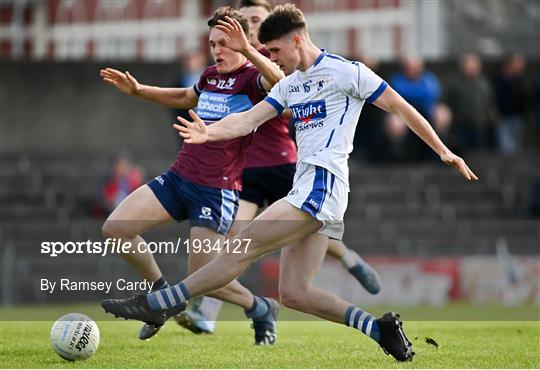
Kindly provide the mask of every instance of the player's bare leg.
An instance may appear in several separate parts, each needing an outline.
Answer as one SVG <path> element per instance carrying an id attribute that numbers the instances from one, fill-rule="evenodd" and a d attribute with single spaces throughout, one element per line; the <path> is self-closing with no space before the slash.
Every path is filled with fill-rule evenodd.
<path id="1" fill-rule="evenodd" d="M 341 260 L 345 255 L 348 248 L 341 242 L 337 240 L 333 239 L 329 239 L 328 242 L 327 254 L 337 259 Z"/>
<path id="2" fill-rule="evenodd" d="M 359 330 L 373 339 L 388 353 L 392 354 L 395 358 L 401 361 L 411 360 L 414 354 L 412 350 L 412 345 L 406 337 L 401 327 L 401 322 L 398 315 L 391 312 L 378 319 L 332 293 L 313 286 L 313 281 L 319 270 L 325 255 L 328 237 L 317 233 L 306 236 L 292 245 L 282 249 L 280 268 L 280 280 L 279 291 L 282 304 L 293 309 L 320 317 L 330 321 L 347 325 Z"/>
<path id="3" fill-rule="evenodd" d="M 253 327 L 255 330 L 255 338 L 256 344 L 274 344 L 276 339 L 276 330 L 275 321 L 277 317 L 278 305 L 271 300 L 266 299 L 263 303 L 259 298 L 259 310 L 261 305 L 267 305 L 268 309 L 265 316 L 257 318 L 253 316 Z M 191 328 L 193 327 L 200 330 L 201 325 L 193 319 L 197 317 L 196 312 L 191 311 L 189 312 L 181 313 L 179 316 L 179 324 L 186 327 L 195 332 L 199 332 Z M 250 250 L 249 245 L 246 245 L 245 254 L 251 253 Z M 218 297 L 229 301 L 229 297 L 216 295 Z M 262 227 L 269 221 L 260 221 Z M 272 215 L 268 216 L 268 212 L 265 212 L 268 217 L 272 219 Z M 217 259 L 221 258 L 227 255 L 222 255 Z M 245 212 L 240 214 L 245 216 Z M 283 219 L 287 219 L 290 217 L 286 217 Z M 230 282 L 227 286 L 231 286 Z"/>
<path id="4" fill-rule="evenodd" d="M 239 201 L 239 207 L 236 215 L 235 220 L 228 234 L 231 239 L 235 236 L 255 218 L 257 214 L 259 208 L 257 204 L 241 199 Z"/>
<path id="5" fill-rule="evenodd" d="M 270 310 L 275 310 L 274 303 L 269 299 L 255 296 L 246 288 L 240 284 L 237 280 L 233 280 L 221 289 L 207 293 L 206 296 L 228 302 L 239 306 L 244 309 L 246 316 L 253 319 L 255 332 L 255 344 L 274 344 L 276 339 L 275 326 L 275 314 Z M 221 254 L 226 252 L 223 250 L 219 251 L 215 249 L 202 249 L 198 254 L 192 246 L 190 251 L 188 265 L 189 274 L 192 274 L 215 259 Z M 190 235 L 191 244 L 197 241 L 213 246 L 224 248 L 225 237 L 222 235 L 210 229 L 203 227 L 192 227 Z M 183 312 L 175 318 L 179 324 L 189 329 L 194 332 L 205 327 L 207 319 L 197 310 L 193 310 L 189 312 Z M 272 327 L 272 329 L 267 334 L 266 330 L 257 333 L 257 326 Z M 189 325 L 195 325 L 194 329 Z M 260 304 L 262 307 L 255 307 Z M 266 316 L 272 316 L 270 319 Z"/>
<path id="6" fill-rule="evenodd" d="M 192 296 L 198 296 L 215 290 L 227 284 L 241 274 L 251 261 L 263 255 L 298 241 L 307 236 L 312 234 L 322 226 L 321 222 L 314 219 L 308 214 L 289 204 L 286 200 L 282 199 L 272 205 L 260 215 L 237 235 L 237 239 L 243 240 L 243 248 L 246 253 L 236 254 L 222 254 L 216 259 L 185 279 L 183 283 Z M 321 249 L 326 250 L 326 243 Z M 327 242 L 327 236 L 323 240 Z"/>
<path id="7" fill-rule="evenodd" d="M 121 254 L 122 258 L 143 278 L 153 283 L 153 290 L 158 290 L 169 286 L 158 266 L 152 253 L 146 248 L 134 247 L 147 243 L 141 236 L 144 232 L 155 227 L 172 222 L 173 219 L 160 203 L 149 186 L 143 185 L 126 197 L 107 219 L 102 227 L 102 231 L 105 238 L 120 238 L 124 242 L 130 242 L 133 248 L 127 253 Z M 144 324 L 139 334 L 139 339 L 148 339 L 157 334 L 161 326 Z"/>
<path id="8" fill-rule="evenodd" d="M 338 240 L 329 238 L 327 254 L 337 259 L 339 259 L 342 264 L 359 282 L 366 290 L 372 294 L 377 294 L 380 290 L 380 279 L 378 274 L 375 269 L 361 258 L 358 253 L 346 247 L 344 243 Z"/>
<path id="9" fill-rule="evenodd" d="M 209 293 L 207 295 L 239 306 L 245 309 L 249 309 L 253 302 L 253 295 L 249 290 L 240 284 L 236 279 L 220 289 Z M 190 234 L 190 239 L 192 242 L 195 240 L 203 241 L 208 240 L 211 245 L 224 246 L 225 237 L 215 231 L 202 227 L 192 227 Z M 211 250 L 207 253 L 201 251 L 200 253 L 193 253 L 193 247 L 189 254 L 188 269 L 190 275 L 215 259 L 221 254 L 215 250 Z"/>
<path id="10" fill-rule="evenodd" d="M 178 324 L 197 334 L 202 333 L 213 333 L 215 328 L 215 322 L 222 306 L 222 302 L 218 299 L 207 296 L 200 296 L 190 300 L 190 305 L 188 309 L 176 317 Z M 249 224 L 255 217 L 258 211 L 258 205 L 248 201 L 240 199 L 238 208 L 234 222 L 228 233 L 229 238 L 234 237 L 241 229 Z"/>
<path id="11" fill-rule="evenodd" d="M 327 254 L 339 260 L 342 264 L 359 282 L 370 294 L 377 294 L 380 290 L 380 279 L 375 269 L 363 260 L 355 251 L 351 250 L 341 241 L 334 239 L 328 239 L 328 245 Z M 253 219 L 255 218 L 258 208 L 257 204 L 240 199 L 240 204 L 235 221 L 229 232 L 229 236 L 233 237 Z"/>
<path id="12" fill-rule="evenodd" d="M 172 222 L 173 218 L 170 215 L 163 207 L 152 191 L 147 185 L 143 185 L 126 197 L 107 219 L 102 228 L 102 232 L 105 238 L 121 238 L 123 242 L 130 242 L 133 247 L 146 242 L 140 235 L 149 229 Z M 121 255 L 136 272 L 143 278 L 149 281 L 154 282 L 161 278 L 162 274 L 154 258 L 152 253 L 145 248 L 146 252 L 142 253 L 136 248 L 132 248 L 131 253 L 126 253 Z"/>
<path id="13" fill-rule="evenodd" d="M 295 243 L 283 249 L 281 253 L 279 288 L 280 299 L 282 304 L 287 307 L 332 321 L 342 323 L 347 309 L 351 304 L 345 301 L 334 294 L 313 286 L 313 280 L 317 274 L 324 259 L 329 238 L 321 234 L 315 233 L 306 236 Z"/>
<path id="14" fill-rule="evenodd" d="M 240 275 L 251 262 L 261 256 L 300 240 L 301 238 L 314 232 L 321 227 L 322 223 L 314 219 L 308 214 L 294 207 L 283 199 L 273 204 L 262 213 L 235 237 L 242 241 L 242 253 L 221 254 L 218 258 L 184 280 L 183 283 L 192 296 L 197 296 L 221 288 Z"/>

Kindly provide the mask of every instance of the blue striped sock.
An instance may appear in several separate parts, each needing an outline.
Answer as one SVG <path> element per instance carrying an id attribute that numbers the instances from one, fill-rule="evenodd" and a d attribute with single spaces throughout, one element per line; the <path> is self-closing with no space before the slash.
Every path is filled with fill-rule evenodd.
<path id="1" fill-rule="evenodd" d="M 248 309 L 244 311 L 247 318 L 259 318 L 264 316 L 268 313 L 269 309 L 269 306 L 265 299 L 261 297 L 253 295 L 253 299 L 254 298 L 252 306 Z"/>
<path id="2" fill-rule="evenodd" d="M 181 281 L 179 284 L 147 294 L 147 299 L 148 303 L 152 309 L 157 310 L 161 310 L 178 306 L 182 303 L 186 302 L 190 298 L 190 294 L 184 284 Z"/>
<path id="3" fill-rule="evenodd" d="M 374 317 L 368 313 L 352 305 L 347 309 L 345 315 L 345 319 L 344 321 L 345 325 L 350 326 L 354 328 L 359 330 L 373 339 L 378 342 L 380 339 L 380 331 Z"/>

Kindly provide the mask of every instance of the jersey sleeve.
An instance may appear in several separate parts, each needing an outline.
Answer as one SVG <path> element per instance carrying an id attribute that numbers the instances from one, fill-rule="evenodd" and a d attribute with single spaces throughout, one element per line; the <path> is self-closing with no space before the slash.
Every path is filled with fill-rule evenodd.
<path id="1" fill-rule="evenodd" d="M 193 85 L 193 88 L 198 97 L 201 93 L 206 87 L 207 81 L 207 75 L 208 69 L 207 67 L 201 74 L 197 83 Z"/>
<path id="2" fill-rule="evenodd" d="M 268 95 L 264 100 L 265 101 L 273 106 L 276 110 L 279 116 L 283 111 L 286 106 L 287 106 L 285 93 L 283 81 L 286 79 L 282 79 L 275 84 L 272 88 Z"/>
<path id="3" fill-rule="evenodd" d="M 246 72 L 247 77 L 245 81 L 246 90 L 251 101 L 255 104 L 263 100 L 266 96 L 266 91 L 265 91 L 261 81 L 262 76 L 255 67 L 251 67 L 249 71 L 250 72 Z"/>
<path id="4" fill-rule="evenodd" d="M 383 79 L 362 63 L 354 61 L 348 67 L 343 69 L 343 74 L 339 80 L 345 93 L 353 97 L 372 103 L 381 95 L 388 85 Z"/>

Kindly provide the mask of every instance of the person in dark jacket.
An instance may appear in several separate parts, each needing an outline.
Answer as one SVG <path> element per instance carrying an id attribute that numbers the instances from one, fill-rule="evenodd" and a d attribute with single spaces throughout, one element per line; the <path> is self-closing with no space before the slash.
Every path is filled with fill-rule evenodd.
<path id="1" fill-rule="evenodd" d="M 519 54 L 511 54 L 504 59 L 502 66 L 500 75 L 495 78 L 494 85 L 498 111 L 500 115 L 497 130 L 497 136 L 499 148 L 503 153 L 512 154 L 521 151 L 523 139 L 523 133 L 525 122 L 525 116 L 527 111 L 528 95 L 526 83 L 524 78 L 525 62 L 524 57 Z"/>
<path id="2" fill-rule="evenodd" d="M 453 118 L 453 129 L 457 137 L 460 146 L 464 149 L 481 150 L 486 148 L 487 140 L 487 129 L 493 117 L 493 108 L 495 103 L 493 90 L 491 85 L 487 78 L 483 75 L 481 67 L 481 62 L 477 55 L 470 53 L 464 55 L 460 58 L 459 65 L 459 73 L 454 76 L 448 85 L 445 94 L 445 100 L 452 112 Z"/>

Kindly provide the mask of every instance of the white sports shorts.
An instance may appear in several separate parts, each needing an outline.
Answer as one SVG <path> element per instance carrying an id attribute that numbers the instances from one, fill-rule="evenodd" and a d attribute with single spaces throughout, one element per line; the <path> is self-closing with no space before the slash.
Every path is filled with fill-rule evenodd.
<path id="1" fill-rule="evenodd" d="M 323 222 L 323 227 L 317 232 L 341 241 L 344 231 L 344 223 L 343 221 L 348 202 L 348 189 L 346 184 L 325 168 L 307 163 L 299 163 L 294 178 L 293 187 L 285 199 L 293 206 L 308 213 L 314 218 Z"/>

